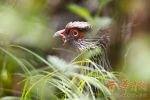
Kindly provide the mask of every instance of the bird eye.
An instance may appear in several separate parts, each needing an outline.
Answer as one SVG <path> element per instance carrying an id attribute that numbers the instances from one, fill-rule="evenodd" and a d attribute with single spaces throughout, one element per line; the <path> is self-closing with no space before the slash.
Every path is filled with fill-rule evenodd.
<path id="1" fill-rule="evenodd" d="M 81 31 L 77 29 L 71 29 L 69 32 L 69 33 L 71 37 L 76 39 L 80 39 L 84 37 L 84 33 Z"/>
<path id="2" fill-rule="evenodd" d="M 78 32 L 76 31 L 75 30 L 72 34 L 74 35 L 72 36 L 78 36 Z"/>

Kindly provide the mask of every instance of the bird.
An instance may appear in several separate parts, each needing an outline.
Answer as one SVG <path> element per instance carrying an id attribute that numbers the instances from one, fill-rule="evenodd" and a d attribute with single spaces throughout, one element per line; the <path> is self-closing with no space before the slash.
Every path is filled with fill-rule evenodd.
<path id="1" fill-rule="evenodd" d="M 87 51 L 89 53 L 94 53 L 90 51 L 95 51 L 95 50 L 99 52 L 95 53 L 89 57 L 90 60 L 98 65 L 102 66 L 100 68 L 100 69 L 102 68 L 107 71 L 110 72 L 112 71 L 112 69 L 109 61 L 108 58 L 106 50 L 108 46 L 109 40 L 110 42 L 109 33 L 109 28 L 99 29 L 93 31 L 94 28 L 92 28 L 93 26 L 88 22 L 79 21 L 75 21 L 73 22 L 69 22 L 65 27 L 65 28 L 58 31 L 54 33 L 53 37 L 61 37 L 64 42 L 64 46 L 66 44 L 71 47 L 72 47 L 75 52 L 81 53 Z M 96 69 L 94 65 L 88 62 L 86 62 L 83 64 L 87 67 L 91 68 Z M 96 88 L 93 87 L 95 86 L 90 86 L 93 88 L 93 93 L 95 93 L 99 90 Z"/>

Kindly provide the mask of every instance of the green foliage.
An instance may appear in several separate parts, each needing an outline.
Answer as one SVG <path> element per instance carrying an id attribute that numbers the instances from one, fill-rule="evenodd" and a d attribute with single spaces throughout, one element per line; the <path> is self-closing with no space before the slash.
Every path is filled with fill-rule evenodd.
<path id="1" fill-rule="evenodd" d="M 86 20 L 90 22 L 94 20 L 93 19 L 92 16 L 91 16 L 89 11 L 86 9 L 74 4 L 68 4 L 67 7 L 69 10 L 77 14 L 82 17 Z"/>
<path id="2" fill-rule="evenodd" d="M 100 18 L 98 17 L 103 7 L 104 7 L 112 0 L 101 0 L 99 4 L 98 9 L 94 17 L 92 17 L 92 16 L 89 11 L 90 10 L 86 10 L 88 9 L 82 7 L 75 4 L 69 4 L 67 5 L 67 9 L 74 13 L 75 13 L 83 18 L 87 21 L 91 23 L 93 23 L 93 21 L 96 22 L 98 21 L 96 20 Z"/>
<path id="3" fill-rule="evenodd" d="M 89 60 L 81 61 L 76 61 L 69 64 L 68 65 L 65 61 L 54 56 L 48 56 L 48 61 L 47 61 L 33 52 L 23 47 L 12 45 L 11 45 L 7 47 L 19 48 L 33 55 L 39 59 L 46 64 L 46 66 L 38 69 L 33 68 L 29 68 L 33 66 L 32 65 L 28 66 L 29 62 L 28 63 L 21 59 L 19 59 L 14 55 L 8 51 L 2 48 L 0 48 L 4 53 L 8 55 L 16 61 L 24 71 L 24 74 L 19 74 L 26 79 L 21 82 L 18 84 L 24 83 L 24 88 L 22 94 L 21 100 L 30 100 L 40 98 L 40 100 L 50 99 L 55 100 L 64 100 L 81 99 L 86 96 L 88 98 L 86 99 L 95 100 L 95 97 L 90 84 L 91 84 L 101 90 L 101 95 L 104 95 L 105 99 L 107 99 L 107 95 L 110 95 L 111 93 L 105 85 L 105 83 L 111 80 L 115 80 L 116 79 L 114 75 L 109 72 L 105 71 L 105 70 L 89 68 L 86 67 L 81 65 L 82 63 L 86 62 L 90 62 L 94 64 L 94 63 Z M 85 87 L 88 87 L 90 92 L 83 91 L 85 86 L 86 83 L 88 85 Z M 95 74 L 96 73 L 99 75 L 96 77 L 92 77 L 90 76 Z M 82 73 L 78 73 L 78 71 L 82 71 L 81 70 L 83 71 Z M 89 73 L 85 73 L 84 71 L 85 71 Z M 14 96 L 12 99 L 15 98 Z M 98 65 L 97 68 L 99 68 Z"/>
<path id="4" fill-rule="evenodd" d="M 150 57 L 149 38 L 143 37 L 141 39 L 137 38 L 132 41 L 124 48 L 125 58 L 126 59 L 125 66 L 125 71 L 127 75 L 122 74 L 119 72 L 108 72 L 101 66 L 96 64 L 89 59 L 90 57 L 104 52 L 100 48 L 89 51 L 93 53 L 83 52 L 75 57 L 72 61 L 68 63 L 62 59 L 55 56 L 47 55 L 47 59 L 40 56 L 36 53 L 24 47 L 16 45 L 9 45 L 6 47 L 7 44 L 12 43 L 19 43 L 22 45 L 38 47 L 43 50 L 55 43 L 50 41 L 53 33 L 54 33 L 52 29 L 46 24 L 48 18 L 44 14 L 42 10 L 43 4 L 46 0 L 38 0 L 40 1 L 32 0 L 24 0 L 27 1 L 23 3 L 19 0 L 17 6 L 13 7 L 16 0 L 14 0 L 13 6 L 3 5 L 0 8 L 0 36 L 0 42 L 2 45 L 0 48 L 0 85 L 0 96 L 0 100 L 56 100 L 95 100 L 108 99 L 107 96 L 113 94 L 105 85 L 106 83 L 114 80 L 118 80 L 116 76 L 122 79 L 122 78 L 126 77 L 132 79 L 140 80 L 149 82 L 149 71 L 150 65 L 149 61 Z M 92 16 L 89 10 L 75 4 L 68 4 L 67 9 L 76 14 L 80 16 L 84 19 L 92 24 L 92 28 L 95 30 L 101 29 L 107 27 L 111 24 L 113 20 L 108 17 L 99 17 L 102 10 L 111 0 L 100 0 L 98 8 L 94 16 Z M 22 91 L 11 90 L 13 87 L 13 75 L 17 75 L 22 78 L 18 85 L 23 85 Z M 102 91 L 98 95 L 96 99 L 91 86 L 92 85 Z M 87 67 L 83 65 L 86 62 L 90 63 L 95 66 L 95 69 Z M 22 97 L 8 96 L 10 92 L 20 94 Z M 24 55 L 32 55 L 35 59 L 21 57 L 22 53 Z M 75 54 L 73 51 L 65 50 L 70 53 Z M 80 57 L 86 58 L 82 60 L 79 60 Z M 17 69 L 19 66 L 23 72 Z M 32 62 L 33 60 L 37 66 L 30 62 Z M 44 63 L 44 65 L 42 65 L 38 62 Z M 87 88 L 88 92 L 83 89 Z M 114 99 L 113 95 L 110 99 Z M 56 49 L 58 50 L 63 50 L 65 49 Z M 23 9 L 17 9 L 18 7 Z M 24 52 L 18 52 L 19 50 Z M 38 61 L 34 60 L 38 59 Z"/>
<path id="5" fill-rule="evenodd" d="M 22 5 L 22 9 L 17 9 L 17 7 L 12 7 L 8 5 L 0 5 L 0 10 L 1 8 L 0 15 L 0 41 L 2 45 L 14 43 L 16 44 L 19 43 L 23 45 L 29 46 L 36 47 L 43 49 L 43 50 L 49 47 L 53 44 L 50 44 L 52 36 L 52 30 L 47 24 L 47 16 L 41 12 L 37 10 L 41 8 L 42 7 L 34 7 L 38 5 L 32 2 L 27 0 L 26 2 L 22 4 L 23 3 L 20 1 L 16 2 L 21 5 L 18 6 L 21 6 Z M 25 5 L 29 6 L 26 9 L 25 7 L 24 9 Z"/>
<path id="6" fill-rule="evenodd" d="M 77 5 L 73 4 L 69 4 L 67 5 L 67 9 L 76 14 L 80 16 L 84 19 L 91 24 L 92 28 L 93 29 L 91 33 L 96 33 L 92 35 L 95 35 L 97 32 L 97 30 L 109 27 L 109 26 L 112 22 L 112 19 L 108 17 L 99 17 L 99 15 L 103 7 L 107 5 L 111 0 L 101 0 L 101 2 L 100 2 L 98 7 L 99 7 L 94 17 L 93 17 L 87 9 Z"/>
<path id="7" fill-rule="evenodd" d="M 19 99 L 21 98 L 12 96 L 8 96 L 6 97 L 0 98 L 0 100 L 21 100 Z"/>
<path id="8" fill-rule="evenodd" d="M 103 7 L 104 7 L 112 0 L 101 0 L 99 4 L 97 12 L 95 16 L 96 17 L 98 17 Z"/>

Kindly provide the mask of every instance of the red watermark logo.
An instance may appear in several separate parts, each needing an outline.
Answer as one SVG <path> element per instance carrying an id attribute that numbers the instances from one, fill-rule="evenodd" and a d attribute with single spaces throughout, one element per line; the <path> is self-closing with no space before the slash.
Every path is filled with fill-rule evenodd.
<path id="1" fill-rule="evenodd" d="M 143 94 L 141 93 L 136 94 L 138 90 L 140 90 L 146 92 L 147 90 L 147 82 L 145 81 L 141 81 L 139 82 L 135 80 L 131 81 L 127 79 L 123 79 L 122 82 L 117 81 L 113 80 L 115 81 L 111 81 L 106 83 L 106 87 L 111 91 L 114 92 L 117 86 L 117 89 L 121 90 L 125 93 L 124 94 L 120 94 L 118 93 L 112 94 L 113 96 L 118 97 L 145 97 L 148 95 L 144 93 Z M 127 93 L 128 90 L 132 91 L 132 93 Z"/>

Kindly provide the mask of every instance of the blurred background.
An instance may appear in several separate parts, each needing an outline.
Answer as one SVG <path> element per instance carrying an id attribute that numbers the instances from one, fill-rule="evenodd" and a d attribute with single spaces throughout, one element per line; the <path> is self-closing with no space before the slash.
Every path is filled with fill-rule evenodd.
<path id="1" fill-rule="evenodd" d="M 127 99 L 136 100 L 150 100 L 150 84 L 148 84 L 150 81 L 150 5 L 150 0 L 0 0 L 0 58 L 0 98 L 8 96 L 17 96 L 19 97 L 22 93 L 23 84 L 17 84 L 24 79 L 15 73 L 24 73 L 22 69 L 18 64 L 8 53 L 15 55 L 19 59 L 23 59 L 29 62 L 36 68 L 40 68 L 43 66 L 45 66 L 43 62 L 25 51 L 12 46 L 10 45 L 18 45 L 26 48 L 32 51 L 47 60 L 47 55 L 55 55 L 63 59 L 68 62 L 75 57 L 65 51 L 59 50 L 55 48 L 63 48 L 67 47 L 62 43 L 62 40 L 53 39 L 53 34 L 57 31 L 64 28 L 67 23 L 75 21 L 84 21 L 95 22 L 96 27 L 100 27 L 107 26 L 110 22 L 109 26 L 111 31 L 110 38 L 110 42 L 107 50 L 109 59 L 114 72 L 121 72 L 125 74 L 130 81 L 136 80 L 138 82 L 146 82 L 147 91 L 141 91 L 148 96 L 136 97 L 122 97 L 121 100 L 129 100 Z M 7 49 L 7 54 L 3 52 Z M 136 84 L 138 90 L 139 89 L 138 84 Z"/>

